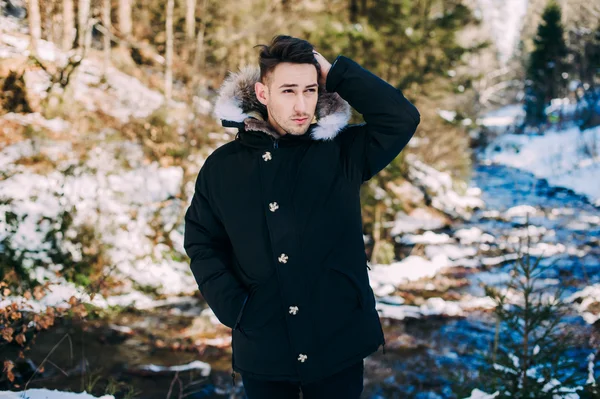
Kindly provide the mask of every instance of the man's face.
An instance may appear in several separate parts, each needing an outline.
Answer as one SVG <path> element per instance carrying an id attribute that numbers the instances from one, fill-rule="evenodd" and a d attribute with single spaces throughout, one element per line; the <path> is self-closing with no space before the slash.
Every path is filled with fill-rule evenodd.
<path id="1" fill-rule="evenodd" d="M 256 95 L 260 102 L 267 106 L 269 122 L 281 135 L 288 133 L 295 135 L 302 135 L 308 130 L 315 113 L 318 96 L 317 70 L 313 64 L 281 63 L 268 75 L 266 85 L 258 81 L 255 86 Z"/>

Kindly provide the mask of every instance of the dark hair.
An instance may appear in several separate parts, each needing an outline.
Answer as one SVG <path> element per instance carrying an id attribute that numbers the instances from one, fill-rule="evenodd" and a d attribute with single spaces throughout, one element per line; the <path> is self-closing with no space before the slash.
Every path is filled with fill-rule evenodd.
<path id="1" fill-rule="evenodd" d="M 262 48 L 259 54 L 260 77 L 261 81 L 265 84 L 265 79 L 275 68 L 280 63 L 286 62 L 293 63 L 304 63 L 314 65 L 319 75 L 320 71 L 320 66 L 316 60 L 313 53 L 314 47 L 308 41 L 284 35 L 279 35 L 274 37 L 269 45 L 260 45 L 254 46 Z"/>

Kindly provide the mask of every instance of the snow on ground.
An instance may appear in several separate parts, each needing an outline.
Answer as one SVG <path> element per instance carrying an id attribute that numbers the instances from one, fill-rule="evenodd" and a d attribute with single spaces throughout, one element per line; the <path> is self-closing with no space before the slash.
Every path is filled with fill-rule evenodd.
<path id="1" fill-rule="evenodd" d="M 38 300 L 10 297 L 3 299 L 17 301 L 21 308 L 39 311 L 48 307 L 67 307 L 71 297 L 103 307 L 116 305 L 152 308 L 161 302 L 140 291 L 150 288 L 159 294 L 176 295 L 196 292 L 197 287 L 184 254 L 182 226 L 176 226 L 184 205 L 180 199 L 193 190 L 193 184 L 182 188 L 184 170 L 180 167 L 163 167 L 146 160 L 141 146 L 133 142 L 114 140 L 110 131 L 106 130 L 95 135 L 89 134 L 75 145 L 69 140 L 60 141 L 34 137 L 2 148 L 0 154 L 0 251 L 6 251 L 16 258 L 22 256 L 22 265 L 36 281 L 51 283 L 46 296 Z M 164 97 L 160 92 L 150 89 L 137 79 L 111 67 L 104 80 L 101 61 L 85 58 L 72 77 L 66 97 L 92 111 L 100 111 L 125 122 L 132 118 L 146 117 L 163 105 Z M 106 298 L 96 294 L 91 300 L 85 287 L 79 287 L 55 275 L 62 270 L 64 261 L 56 258 L 56 254 L 73 262 L 86 261 L 87 253 L 102 249 L 102 260 L 107 264 L 106 274 L 123 284 L 113 296 Z M 29 36 L 17 29 L 10 18 L 0 17 L 0 59 L 21 59 L 29 55 Z M 0 117 L 0 126 L 3 120 L 68 136 L 73 133 L 70 123 L 59 118 L 48 120 L 38 113 L 22 114 L 9 113 Z M 50 42 L 41 39 L 38 44 L 38 57 L 42 62 L 53 63 L 58 67 L 65 65 L 70 57 L 77 57 L 76 51 L 64 52 Z M 24 78 L 29 93 L 44 98 L 50 83 L 49 75 L 41 69 L 27 69 Z M 195 107 L 205 113 L 209 112 L 207 101 L 199 100 Z M 94 141 L 95 149 L 80 149 L 84 140 L 86 145 Z M 48 164 L 38 168 L 30 166 L 41 159 Z M 161 232 L 170 232 L 165 240 L 156 234 Z M 67 213 L 73 220 L 64 227 Z M 185 104 L 173 102 L 170 106 L 177 108 Z"/>
<path id="2" fill-rule="evenodd" d="M 66 131 L 70 127 L 69 123 L 60 118 L 49 119 L 51 120 L 46 119 L 39 113 L 20 114 L 14 113 L 9 113 L 2 116 L 2 120 L 11 121 L 17 123 L 24 126 L 37 126 L 42 127 L 49 130 L 53 132 L 57 132 Z"/>
<path id="3" fill-rule="evenodd" d="M 36 269 L 38 281 L 49 281 L 48 288 L 44 291 L 44 295 L 38 299 L 32 297 L 28 299 L 22 296 L 4 296 L 4 299 L 0 301 L 0 309 L 4 308 L 14 303 L 20 311 L 30 311 L 36 313 L 44 313 L 48 307 L 59 309 L 67 309 L 71 307 L 70 301 L 72 297 L 81 302 L 90 304 L 100 308 L 105 308 L 115 306 L 126 307 L 131 306 L 138 310 L 145 310 L 165 306 L 170 306 L 184 304 L 190 304 L 194 305 L 198 302 L 194 298 L 183 296 L 171 296 L 164 299 L 155 299 L 148 295 L 134 290 L 126 294 L 105 297 L 97 293 L 92 296 L 86 291 L 86 287 L 78 286 L 72 283 L 48 273 L 48 270 L 38 266 Z M 219 323 L 215 316 L 215 324 Z"/>
<path id="4" fill-rule="evenodd" d="M 424 303 L 419 306 L 413 305 L 405 305 L 398 301 L 394 303 L 386 298 L 377 299 L 376 308 L 381 317 L 392 319 L 403 320 L 406 318 L 420 318 L 434 316 L 456 317 L 465 316 L 469 310 L 484 309 L 493 309 L 496 305 L 491 297 L 474 297 L 467 295 L 459 301 L 448 301 L 438 297 L 428 298 Z"/>
<path id="5" fill-rule="evenodd" d="M 481 117 L 477 119 L 477 123 L 488 128 L 502 130 L 514 125 L 516 121 L 525 118 L 525 112 L 522 104 L 512 104 L 487 113 Z"/>
<path id="6" fill-rule="evenodd" d="M 427 194 L 431 199 L 431 206 L 453 217 L 469 218 L 473 209 L 484 207 L 484 203 L 479 197 L 481 193 L 480 189 L 473 187 L 467 189 L 465 195 L 460 194 L 453 188 L 453 181 L 451 177 L 448 173 L 438 171 L 432 167 L 425 164 L 416 158 L 413 154 L 409 154 L 406 158 L 409 167 L 408 172 L 409 180 Z"/>
<path id="7" fill-rule="evenodd" d="M 445 221 L 438 216 L 432 214 L 432 212 L 422 208 L 417 208 L 409 214 L 402 212 L 397 212 L 394 224 L 390 231 L 390 235 L 393 237 L 405 233 L 415 233 L 419 231 L 423 231 L 440 229 L 446 225 Z"/>
<path id="8" fill-rule="evenodd" d="M 598 311 L 600 303 L 600 284 L 597 284 L 588 286 L 572 295 L 565 300 L 568 302 L 572 302 L 574 307 L 580 314 L 585 321 L 590 324 L 593 324 L 600 319 L 600 312 Z"/>
<path id="9" fill-rule="evenodd" d="M 63 391 L 43 389 L 27 389 L 29 390 L 17 392 L 5 391 L 0 391 L 0 399 L 115 399 L 114 395 L 104 395 L 100 397 L 93 396 L 85 392 L 81 393 L 63 392 Z"/>
<path id="10" fill-rule="evenodd" d="M 500 393 L 498 392 L 493 393 L 495 394 L 488 394 L 478 389 L 474 389 L 471 393 L 470 397 L 464 399 L 493 399 L 497 397 Z"/>
<path id="11" fill-rule="evenodd" d="M 184 365 L 172 366 L 160 366 L 152 364 L 148 365 L 141 366 L 139 369 L 141 370 L 155 372 L 157 373 L 162 372 L 178 372 L 191 370 L 195 369 L 200 371 L 201 376 L 206 377 L 210 375 L 211 369 L 210 364 L 197 360 L 190 363 Z"/>
<path id="12" fill-rule="evenodd" d="M 525 217 L 529 216 L 530 217 L 540 213 L 538 209 L 530 205 L 523 204 L 525 205 L 520 205 L 512 207 L 506 210 L 503 214 L 504 218 L 507 220 L 518 217 Z"/>
<path id="13" fill-rule="evenodd" d="M 444 244 L 452 241 L 451 237 L 447 234 L 443 233 L 439 234 L 431 231 L 426 231 L 425 233 L 418 235 L 410 234 L 406 234 L 402 236 L 397 237 L 399 242 L 407 245 L 422 244 Z"/>
<path id="14" fill-rule="evenodd" d="M 17 254 L 24 254 L 23 266 L 30 271 L 30 276 L 52 281 L 53 271 L 60 271 L 63 265 L 54 263 L 49 255 L 49 251 L 59 251 L 77 262 L 83 260 L 85 249 L 81 237 L 82 229 L 91 229 L 94 233 L 93 241 L 101 242 L 110 263 L 110 274 L 124 282 L 123 292 L 132 295 L 132 283 L 145 287 L 154 287 L 161 294 L 195 293 L 196 285 L 184 255 L 181 231 L 173 229 L 169 238 L 176 244 L 173 248 L 161 242 L 155 243 L 153 237 L 158 225 L 161 231 L 169 231 L 173 227 L 184 204 L 179 199 L 184 171 L 179 167 L 160 167 L 156 162 L 146 163 L 140 146 L 130 142 L 116 142 L 102 143 L 85 154 L 86 161 L 75 159 L 72 151 L 64 151 L 62 157 L 56 156 L 56 167 L 43 174 L 33 172 L 25 166 L 14 162 L 21 158 L 34 156 L 50 148 L 61 148 L 54 142 L 33 142 L 26 140 L 7 147 L 0 154 L 0 164 L 8 166 L 3 170 L 7 177 L 0 181 L 0 240 Z M 74 218 L 66 231 L 61 231 L 61 222 L 66 211 Z M 138 293 L 135 298 L 139 305 L 151 306 L 152 299 Z M 54 235 L 60 248 L 53 248 L 47 234 Z M 72 289 L 65 285 L 65 297 L 70 297 Z M 43 268 L 37 268 L 41 263 L 50 267 L 44 275 Z"/>
<path id="15" fill-rule="evenodd" d="M 137 79 L 120 71 L 112 66 L 108 68 L 108 73 L 104 82 L 102 64 L 96 60 L 86 58 L 81 63 L 73 76 L 68 89 L 74 100 L 81 104 L 89 111 L 99 110 L 118 119 L 122 122 L 126 122 L 131 118 L 144 118 L 163 105 L 164 97 L 160 92 L 150 89 Z M 29 36 L 4 33 L 0 37 L 0 59 L 28 56 Z M 70 56 L 74 56 L 75 52 L 65 53 L 52 43 L 41 39 L 38 46 L 39 57 L 42 61 L 55 62 L 60 65 L 66 65 Z M 43 98 L 50 83 L 49 75 L 41 69 L 27 70 L 25 74 L 25 80 L 28 90 L 39 95 Z M 176 107 L 184 107 L 184 103 L 172 102 L 169 106 Z M 206 104 L 202 102 L 202 107 L 206 108 Z"/>
<path id="16" fill-rule="evenodd" d="M 484 243 L 488 242 L 494 242 L 495 238 L 491 234 L 485 233 L 477 227 L 473 227 L 460 229 L 454 232 L 454 236 L 460 240 L 461 244 L 470 244 L 482 242 Z"/>
<path id="17" fill-rule="evenodd" d="M 148 116 L 163 104 L 164 98 L 162 94 L 146 87 L 138 80 L 121 72 L 115 68 L 109 66 L 106 84 L 100 84 L 102 77 L 102 66 L 92 60 L 85 59 L 82 63 L 72 89 L 77 101 L 84 104 L 88 110 L 94 111 L 99 109 L 108 114 L 117 118 L 123 122 L 127 122 L 131 118 L 143 118 Z M 113 103 L 111 99 L 117 99 L 118 103 Z"/>
<path id="18" fill-rule="evenodd" d="M 591 128 L 582 132 L 576 127 L 570 127 L 563 130 L 549 130 L 543 135 L 532 136 L 508 134 L 497 137 L 485 150 L 483 156 L 484 161 L 492 163 L 498 163 L 525 170 L 540 178 L 546 179 L 550 185 L 564 187 L 587 196 L 594 205 L 600 206 L 600 184 L 594 184 L 600 175 L 600 127 Z"/>
<path id="19" fill-rule="evenodd" d="M 438 110 L 438 115 L 448 122 L 453 122 L 457 114 L 456 111 L 442 110 Z"/>
<path id="20" fill-rule="evenodd" d="M 432 259 L 442 254 L 452 260 L 457 260 L 475 256 L 477 253 L 477 248 L 473 247 L 465 247 L 453 244 L 445 244 L 443 245 L 432 245 L 425 247 L 425 253 L 428 258 Z"/>
<path id="21" fill-rule="evenodd" d="M 410 256 L 398 262 L 393 263 L 389 265 L 372 265 L 369 274 L 369 278 L 374 291 L 378 295 L 383 296 L 389 294 L 389 290 L 409 281 L 415 281 L 427 277 L 433 277 L 443 268 L 449 266 L 449 259 L 443 254 L 437 256 L 431 261 L 419 256 Z"/>
<path id="22" fill-rule="evenodd" d="M 106 307 L 106 301 L 99 295 L 95 295 L 93 299 L 80 287 L 78 287 L 71 283 L 66 281 L 62 278 L 53 278 L 54 283 L 50 284 L 46 291 L 44 296 L 38 299 L 31 298 L 27 299 L 23 296 L 6 296 L 0 302 L 0 309 L 4 309 L 11 304 L 16 303 L 20 311 L 31 311 L 35 313 L 40 313 L 45 312 L 47 307 L 53 307 L 59 309 L 67 309 L 71 307 L 69 303 L 70 298 L 73 297 L 85 303 L 89 303 L 101 307 Z M 42 271 L 44 274 L 46 271 Z"/>

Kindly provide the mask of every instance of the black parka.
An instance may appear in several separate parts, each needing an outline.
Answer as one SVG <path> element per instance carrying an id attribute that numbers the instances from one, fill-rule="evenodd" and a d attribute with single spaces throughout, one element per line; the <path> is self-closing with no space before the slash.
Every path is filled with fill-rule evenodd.
<path id="1" fill-rule="evenodd" d="M 407 144 L 420 122 L 420 114 L 400 91 L 346 57 L 338 56 L 331 69 L 317 105 L 317 120 L 303 136 L 279 135 L 266 123 L 266 109 L 255 98 L 254 84 L 259 78 L 257 69 L 248 68 L 230 76 L 223 85 L 214 110 L 225 126 L 240 128 L 235 139 L 215 150 L 206 160 L 199 172 L 192 201 L 186 213 L 184 247 L 191 260 L 191 267 L 200 291 L 217 318 L 232 330 L 232 369 L 260 379 L 312 382 L 330 375 L 361 360 L 377 350 L 385 341 L 368 276 L 361 217 L 360 187 L 393 160 Z M 365 124 L 347 125 L 350 115 L 348 103 L 364 116 Z"/>

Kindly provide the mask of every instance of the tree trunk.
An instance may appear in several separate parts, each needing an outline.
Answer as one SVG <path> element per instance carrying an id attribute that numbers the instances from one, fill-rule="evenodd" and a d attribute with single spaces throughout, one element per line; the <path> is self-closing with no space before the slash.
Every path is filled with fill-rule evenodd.
<path id="1" fill-rule="evenodd" d="M 186 0 L 185 31 L 185 45 L 183 49 L 182 57 L 187 61 L 191 59 L 191 55 L 193 51 L 194 47 L 195 31 L 195 16 L 196 0 Z"/>
<path id="2" fill-rule="evenodd" d="M 64 51 L 68 51 L 72 49 L 72 48 L 76 33 L 75 25 L 74 6 L 73 0 L 63 0 L 63 8 L 62 12 L 63 22 L 62 47 Z"/>
<path id="3" fill-rule="evenodd" d="M 173 18 L 174 0 L 167 0 L 166 19 L 166 61 L 165 84 L 165 90 L 166 104 L 170 101 L 172 93 L 172 73 L 173 51 Z"/>
<path id="4" fill-rule="evenodd" d="M 78 46 L 80 51 L 84 52 L 88 30 L 88 26 L 90 10 L 90 0 L 79 0 L 78 7 Z"/>
<path id="5" fill-rule="evenodd" d="M 40 8 L 41 30 L 41 39 L 51 42 L 54 42 L 57 27 L 54 23 L 54 19 L 56 16 L 56 10 L 55 12 L 56 4 L 53 2 L 45 2 L 43 0 Z"/>
<path id="6" fill-rule="evenodd" d="M 105 77 L 110 63 L 111 40 L 109 34 L 111 27 L 111 0 L 103 0 L 102 17 L 102 24 L 106 31 L 104 34 L 103 49 L 104 57 L 103 74 Z"/>
<path id="7" fill-rule="evenodd" d="M 202 4 L 202 11 L 203 15 L 200 27 L 197 35 L 194 62 L 194 70 L 197 71 L 204 66 L 205 59 L 204 50 L 204 40 L 206 24 L 207 6 L 208 0 L 204 0 Z"/>
<path id="8" fill-rule="evenodd" d="M 349 9 L 349 16 L 350 22 L 355 23 L 357 22 L 358 11 L 358 0 L 350 0 Z"/>
<path id="9" fill-rule="evenodd" d="M 196 0 L 186 0 L 186 17 L 185 21 L 186 31 L 186 39 L 188 43 L 193 43 L 195 36 L 195 16 Z"/>
<path id="10" fill-rule="evenodd" d="M 41 20 L 39 4 L 38 0 L 28 0 L 28 18 L 30 34 L 31 37 L 30 42 L 30 50 L 32 54 L 37 56 L 37 47 L 41 38 Z"/>
<path id="11" fill-rule="evenodd" d="M 119 0 L 118 19 L 118 24 L 119 30 L 123 38 L 127 40 L 131 38 L 130 37 L 132 32 L 132 12 L 133 0 Z"/>
<path id="12" fill-rule="evenodd" d="M 367 0 L 361 0 L 361 8 L 360 15 L 364 17 L 366 17 L 368 14 L 367 10 L 368 10 Z"/>
<path id="13" fill-rule="evenodd" d="M 55 6 L 51 16 L 50 21 L 52 26 L 51 33 L 51 41 L 54 43 L 62 43 L 62 31 L 64 28 L 62 22 L 62 15 L 58 11 L 58 6 Z"/>

